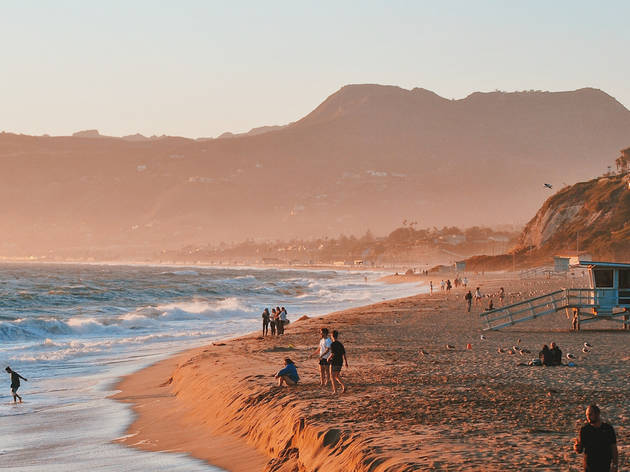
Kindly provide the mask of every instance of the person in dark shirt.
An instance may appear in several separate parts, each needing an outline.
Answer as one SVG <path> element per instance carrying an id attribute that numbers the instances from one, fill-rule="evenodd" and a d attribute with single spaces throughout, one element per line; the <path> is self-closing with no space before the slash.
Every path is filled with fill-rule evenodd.
<path id="1" fill-rule="evenodd" d="M 562 365 L 562 352 L 555 342 L 552 342 L 550 351 L 551 353 L 551 359 L 552 365 Z"/>
<path id="2" fill-rule="evenodd" d="M 602 422 L 600 415 L 600 408 L 596 405 L 590 405 L 586 410 L 587 423 L 580 429 L 579 438 L 574 438 L 574 448 L 575 452 L 580 453 L 584 452 L 584 472 L 616 472 L 618 467 L 618 451 L 616 441 L 616 435 L 613 428 L 610 424 Z"/>
<path id="3" fill-rule="evenodd" d="M 284 361 L 285 367 L 276 373 L 274 377 L 278 379 L 278 386 L 286 385 L 291 386 L 297 385 L 299 381 L 299 377 L 296 366 L 290 358 L 286 358 Z"/>
<path id="4" fill-rule="evenodd" d="M 541 361 L 543 365 L 548 366 L 552 365 L 552 355 L 551 351 L 547 345 L 544 345 L 542 349 L 539 353 L 539 358 Z"/>
<path id="5" fill-rule="evenodd" d="M 269 331 L 270 314 L 268 308 L 265 308 L 262 314 L 263 328 L 263 336 L 267 335 Z"/>
<path id="6" fill-rule="evenodd" d="M 14 403 L 17 403 L 17 399 L 19 399 L 19 402 L 22 403 L 22 397 L 17 394 L 17 391 L 20 386 L 20 379 L 27 381 L 27 379 L 21 376 L 21 375 L 14 371 L 7 365 L 5 371 L 11 375 L 11 392 L 13 397 Z"/>
<path id="7" fill-rule="evenodd" d="M 331 376 L 332 392 L 336 394 L 336 382 L 338 382 L 342 389 L 341 391 L 343 394 L 346 390 L 346 387 L 340 378 L 340 375 L 344 361 L 347 369 L 348 366 L 345 349 L 342 343 L 338 339 L 339 333 L 335 329 L 332 333 L 333 341 L 330 347 L 330 350 L 332 354 L 329 362 L 331 366 Z"/>
<path id="8" fill-rule="evenodd" d="M 469 290 L 464 297 L 467 305 L 467 312 L 470 312 L 471 308 L 472 300 L 473 300 L 473 296 L 470 290 Z"/>

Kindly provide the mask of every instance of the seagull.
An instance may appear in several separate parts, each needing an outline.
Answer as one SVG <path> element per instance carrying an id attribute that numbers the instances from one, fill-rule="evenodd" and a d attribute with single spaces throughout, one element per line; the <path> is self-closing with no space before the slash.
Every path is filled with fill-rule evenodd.
<path id="1" fill-rule="evenodd" d="M 505 350 L 503 348 L 499 347 L 497 350 L 498 353 L 505 353 Z"/>
<path id="2" fill-rule="evenodd" d="M 582 348 L 582 349 L 583 354 L 584 353 L 587 353 L 591 351 L 587 348 L 585 347 Z"/>
<path id="3" fill-rule="evenodd" d="M 455 348 L 455 346 L 448 344 L 446 344 L 446 349 L 449 350 L 454 350 Z"/>
<path id="4" fill-rule="evenodd" d="M 518 338 L 517 340 L 517 344 L 519 344 L 519 346 L 521 342 L 521 338 Z"/>
<path id="5" fill-rule="evenodd" d="M 575 356 L 573 354 L 567 353 L 566 356 L 569 359 L 575 359 Z"/>
<path id="6" fill-rule="evenodd" d="M 584 347 L 589 348 L 593 347 L 592 346 L 590 343 L 586 342 L 584 343 Z"/>
<path id="7" fill-rule="evenodd" d="M 516 346 L 513 346 L 512 349 L 514 351 L 520 351 L 520 347 Z"/>
<path id="8" fill-rule="evenodd" d="M 481 340 L 486 340 L 486 336 L 482 334 L 480 337 Z"/>
<path id="9" fill-rule="evenodd" d="M 547 189 L 552 189 L 552 184 L 544 183 L 544 187 L 549 188 Z"/>
<path id="10" fill-rule="evenodd" d="M 419 354 L 423 356 L 429 355 L 428 354 L 428 352 L 423 349 L 419 349 Z"/>

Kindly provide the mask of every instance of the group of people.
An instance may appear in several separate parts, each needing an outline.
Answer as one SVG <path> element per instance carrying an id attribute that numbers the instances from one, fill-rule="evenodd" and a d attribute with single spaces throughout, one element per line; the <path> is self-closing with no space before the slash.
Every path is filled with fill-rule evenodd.
<path id="1" fill-rule="evenodd" d="M 555 342 L 550 342 L 550 348 L 547 344 L 543 345 L 542 349 L 539 353 L 539 358 L 542 364 L 546 366 L 555 366 L 562 365 L 562 352 Z"/>
<path id="2" fill-rule="evenodd" d="M 440 286 L 440 290 L 449 292 L 453 287 L 457 288 L 461 286 L 467 287 L 468 282 L 467 277 L 461 278 L 458 274 L 455 279 L 451 282 L 450 278 L 445 281 L 441 279 Z M 430 292 L 433 293 L 433 283 L 434 282 L 430 281 Z"/>
<path id="3" fill-rule="evenodd" d="M 465 294 L 464 299 L 466 303 L 467 307 L 467 312 L 470 312 L 473 301 L 475 302 L 475 306 L 479 305 L 480 307 L 483 303 L 483 299 L 484 297 L 481 292 L 479 287 L 477 287 L 474 294 L 470 290 Z M 500 287 L 499 291 L 496 294 L 500 304 L 500 306 L 504 306 L 506 293 L 503 287 Z M 490 296 L 488 306 L 484 309 L 487 311 L 495 309 L 493 298 L 493 296 Z"/>
<path id="4" fill-rule="evenodd" d="M 324 387 L 331 383 L 332 391 L 335 394 L 340 386 L 342 394 L 346 391 L 346 385 L 341 378 L 341 372 L 344 364 L 347 369 L 348 365 L 345 348 L 339 340 L 339 332 L 334 329 L 330 335 L 328 328 L 324 327 L 320 329 L 320 341 L 317 350 L 308 357 L 311 358 L 318 356 L 318 362 L 320 377 L 320 385 Z M 274 377 L 278 379 L 278 386 L 286 385 L 291 386 L 296 385 L 299 381 L 299 377 L 295 363 L 289 358 L 284 359 L 284 368 L 277 372 Z"/>
<path id="5" fill-rule="evenodd" d="M 263 336 L 268 335 L 270 330 L 272 336 L 284 334 L 285 325 L 289 323 L 285 307 L 281 307 L 272 308 L 271 314 L 268 308 L 265 308 L 262 314 L 262 324 Z"/>

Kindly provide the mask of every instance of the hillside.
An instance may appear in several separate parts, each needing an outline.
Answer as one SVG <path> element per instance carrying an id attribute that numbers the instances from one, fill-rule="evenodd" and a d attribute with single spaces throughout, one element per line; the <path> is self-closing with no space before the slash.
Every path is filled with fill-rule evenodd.
<path id="1" fill-rule="evenodd" d="M 343 234 L 385 233 L 405 219 L 418 220 L 421 226 L 466 226 L 524 223 L 548 196 L 542 182 L 570 184 L 601 173 L 630 135 L 630 112 L 606 93 L 593 89 L 559 92 L 475 93 L 461 100 L 446 100 L 427 90 L 375 85 L 352 85 L 341 88 L 305 117 L 289 125 L 222 139 L 198 140 L 163 136 L 158 139 L 101 137 L 90 131 L 90 137 L 39 137 L 0 133 L 0 255 L 63 253 L 103 257 L 226 240 L 303 238 Z"/>
<path id="2" fill-rule="evenodd" d="M 562 189 L 547 200 L 525 227 L 515 248 L 507 255 L 495 257 L 482 256 L 470 259 L 469 264 L 473 271 L 482 268 L 491 269 L 512 267 L 512 253 L 517 257 L 519 267 L 540 264 L 550 264 L 554 255 L 572 254 L 578 251 L 589 253 L 595 260 L 606 260 L 622 262 L 630 262 L 630 174 L 624 174 L 598 178 Z"/>

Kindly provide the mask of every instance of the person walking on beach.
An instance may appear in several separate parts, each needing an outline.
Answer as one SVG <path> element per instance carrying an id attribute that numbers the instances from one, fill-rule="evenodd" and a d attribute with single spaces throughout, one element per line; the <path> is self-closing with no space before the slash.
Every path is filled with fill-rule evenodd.
<path id="1" fill-rule="evenodd" d="M 271 336 L 275 336 L 276 334 L 276 313 L 274 308 L 272 308 L 272 310 L 270 318 L 270 322 Z"/>
<path id="2" fill-rule="evenodd" d="M 430 294 L 434 293 L 433 292 L 433 284 L 431 280 L 430 282 Z"/>
<path id="3" fill-rule="evenodd" d="M 262 314 L 263 330 L 263 336 L 265 336 L 268 334 L 269 330 L 270 314 L 268 308 L 265 308 Z"/>
<path id="4" fill-rule="evenodd" d="M 452 288 L 452 284 L 449 278 L 446 283 L 446 291 L 449 292 Z"/>
<path id="5" fill-rule="evenodd" d="M 281 323 L 283 327 L 282 329 L 283 333 L 285 328 L 288 323 L 287 314 L 285 307 L 281 307 L 280 318 Z"/>
<path id="6" fill-rule="evenodd" d="M 293 361 L 289 358 L 285 358 L 284 363 L 285 367 L 276 373 L 274 377 L 278 379 L 278 386 L 286 385 L 288 386 L 292 386 L 296 385 L 299 381 L 299 377 L 296 366 Z"/>
<path id="7" fill-rule="evenodd" d="M 330 379 L 330 367 L 328 361 L 331 355 L 330 348 L 332 341 L 329 337 L 329 329 L 324 327 L 320 329 L 320 340 L 318 349 L 308 357 L 319 356 L 320 384 L 322 386 L 326 386 Z"/>
<path id="8" fill-rule="evenodd" d="M 474 299 L 475 297 L 475 305 L 481 305 L 483 296 L 482 295 L 480 291 L 480 287 L 477 287 L 476 289 Z"/>
<path id="9" fill-rule="evenodd" d="M 336 394 L 336 381 L 342 388 L 341 392 L 345 394 L 346 388 L 345 384 L 340 380 L 340 375 L 344 361 L 347 369 L 348 366 L 345 349 L 343 345 L 338 339 L 339 335 L 338 331 L 333 330 L 332 334 L 333 342 L 331 343 L 330 350 L 332 354 L 329 361 L 331 370 L 331 381 L 333 394 Z"/>
<path id="10" fill-rule="evenodd" d="M 464 297 L 467 305 L 467 312 L 471 312 L 471 308 L 473 296 L 470 290 L 469 290 Z"/>
<path id="11" fill-rule="evenodd" d="M 613 427 L 609 423 L 602 422 L 599 407 L 593 403 L 586 410 L 587 423 L 582 426 L 579 432 L 579 438 L 574 438 L 574 451 L 578 453 L 584 452 L 584 472 L 616 472 L 618 469 L 618 451 L 616 442 L 616 435 Z"/>
<path id="12" fill-rule="evenodd" d="M 11 377 L 11 393 L 13 397 L 13 402 L 16 403 L 18 398 L 20 403 L 22 403 L 22 397 L 16 393 L 20 386 L 20 379 L 27 381 L 27 379 L 23 377 L 18 373 L 13 371 L 8 365 L 5 370 Z"/>

